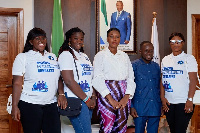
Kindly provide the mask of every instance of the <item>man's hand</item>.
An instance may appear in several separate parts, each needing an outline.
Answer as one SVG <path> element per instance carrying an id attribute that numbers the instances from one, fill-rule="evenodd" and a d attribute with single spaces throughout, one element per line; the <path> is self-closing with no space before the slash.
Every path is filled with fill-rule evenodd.
<path id="1" fill-rule="evenodd" d="M 127 44 L 130 42 L 126 40 L 125 41 L 124 43 Z"/>
<path id="2" fill-rule="evenodd" d="M 135 109 L 136 108 L 131 108 L 131 110 L 130 115 L 134 118 L 138 117 L 137 112 Z"/>
<path id="3" fill-rule="evenodd" d="M 162 103 L 162 107 L 165 112 L 168 112 L 169 110 L 168 105 L 170 105 L 170 104 L 166 98 L 161 98 Z"/>

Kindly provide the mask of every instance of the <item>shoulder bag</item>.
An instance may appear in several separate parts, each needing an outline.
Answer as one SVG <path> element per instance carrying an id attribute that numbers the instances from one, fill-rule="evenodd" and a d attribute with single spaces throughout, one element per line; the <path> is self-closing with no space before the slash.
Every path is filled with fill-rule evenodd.
<path id="1" fill-rule="evenodd" d="M 82 106 L 82 102 L 80 98 L 71 97 L 67 97 L 67 100 L 68 104 L 66 108 L 64 109 L 60 109 L 62 108 L 58 107 L 58 111 L 60 115 L 65 116 L 76 116 L 80 114 Z M 74 58 L 74 61 L 76 69 L 78 80 L 79 82 L 79 77 L 77 67 L 75 60 Z"/>

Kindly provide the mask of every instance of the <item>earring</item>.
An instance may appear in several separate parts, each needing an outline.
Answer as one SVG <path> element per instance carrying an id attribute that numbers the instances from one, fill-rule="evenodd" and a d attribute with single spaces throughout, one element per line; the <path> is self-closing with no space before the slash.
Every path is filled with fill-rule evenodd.
<path id="1" fill-rule="evenodd" d="M 82 44 L 82 47 L 84 47 L 84 44 Z"/>
<path id="2" fill-rule="evenodd" d="M 71 44 L 69 41 L 68 45 L 70 46 Z"/>

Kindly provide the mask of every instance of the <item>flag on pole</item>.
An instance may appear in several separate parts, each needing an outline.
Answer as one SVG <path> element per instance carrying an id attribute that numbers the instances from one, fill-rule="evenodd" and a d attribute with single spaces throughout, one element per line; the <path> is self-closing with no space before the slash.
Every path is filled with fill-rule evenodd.
<path id="1" fill-rule="evenodd" d="M 53 15 L 52 31 L 51 46 L 51 52 L 52 52 L 57 56 L 58 56 L 58 52 L 60 47 L 62 44 L 64 40 L 63 27 L 62 13 L 61 4 L 61 0 L 54 0 Z"/>
<path id="2" fill-rule="evenodd" d="M 106 1 L 107 0 L 101 0 L 100 9 L 101 9 L 100 16 L 100 29 L 101 29 L 99 33 L 100 33 L 100 50 L 103 50 L 107 44 L 107 34 L 106 34 L 108 29 L 109 29 L 107 16 Z"/>
<path id="3" fill-rule="evenodd" d="M 101 0 L 101 12 L 103 13 L 105 20 L 106 25 L 108 26 L 107 14 L 106 5 L 106 4 L 105 0 Z"/>
<path id="4" fill-rule="evenodd" d="M 154 48 L 154 54 L 153 61 L 159 64 L 160 66 L 160 58 L 159 49 L 158 34 L 156 22 L 156 18 L 153 18 L 152 32 L 151 39 L 151 43 L 153 44 Z"/>

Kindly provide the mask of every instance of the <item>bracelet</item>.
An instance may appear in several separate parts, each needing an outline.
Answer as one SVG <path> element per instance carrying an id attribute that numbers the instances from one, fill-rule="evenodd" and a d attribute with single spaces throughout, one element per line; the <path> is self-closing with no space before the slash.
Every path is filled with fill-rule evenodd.
<path id="1" fill-rule="evenodd" d="M 88 98 L 88 99 L 85 103 L 89 102 L 90 100 L 90 98 Z"/>
<path id="2" fill-rule="evenodd" d="M 65 96 L 65 94 L 57 94 L 60 96 Z"/>
<path id="3" fill-rule="evenodd" d="M 89 99 L 88 95 L 85 99 L 82 100 L 85 102 Z"/>

